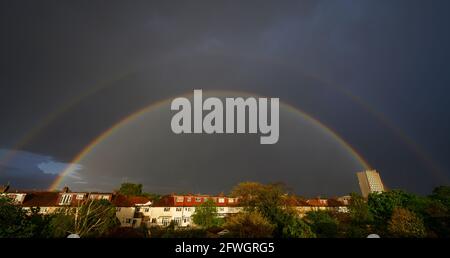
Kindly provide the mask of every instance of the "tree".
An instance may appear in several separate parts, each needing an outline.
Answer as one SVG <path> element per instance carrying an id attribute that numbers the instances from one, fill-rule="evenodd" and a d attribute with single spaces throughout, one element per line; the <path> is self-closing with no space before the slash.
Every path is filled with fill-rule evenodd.
<path id="1" fill-rule="evenodd" d="M 285 196 L 286 192 L 285 186 L 281 184 L 269 184 L 265 185 L 260 183 L 254 182 L 243 182 L 234 187 L 231 192 L 231 196 L 239 197 L 239 203 L 247 209 L 259 209 L 263 213 L 270 212 L 270 208 L 275 207 L 284 206 L 283 200 L 283 196 Z"/>
<path id="2" fill-rule="evenodd" d="M 433 189 L 431 196 L 430 194 L 430 197 L 431 199 L 436 200 L 442 203 L 444 206 L 449 207 L 450 207 L 450 186 L 440 186 Z"/>
<path id="3" fill-rule="evenodd" d="M 374 231 L 373 224 L 373 216 L 370 211 L 369 207 L 365 198 L 360 195 L 356 193 L 350 193 L 351 198 L 349 202 L 348 211 L 346 214 L 342 213 L 333 214 L 338 221 L 338 228 L 339 236 L 355 238 L 359 238 L 364 237 L 371 233 L 376 233 L 380 234 L 380 231 Z"/>
<path id="4" fill-rule="evenodd" d="M 427 229 L 430 236 L 441 237 L 446 237 L 450 236 L 450 186 L 441 186 L 434 189 L 431 195 L 426 198 L 426 204 L 425 204 L 421 214 L 424 220 L 424 223 Z"/>
<path id="5" fill-rule="evenodd" d="M 348 207 L 349 213 L 353 223 L 359 225 L 365 225 L 369 224 L 373 221 L 373 217 L 369 209 L 369 207 L 367 203 L 363 197 L 355 193 L 352 193 L 351 196 L 350 202 Z"/>
<path id="6" fill-rule="evenodd" d="M 159 194 L 154 193 L 150 193 L 144 192 L 146 193 L 142 193 L 141 195 L 148 198 L 149 199 L 153 201 L 157 201 L 161 199 L 163 197 Z"/>
<path id="7" fill-rule="evenodd" d="M 285 220 L 285 222 L 282 228 L 282 235 L 280 236 L 287 238 L 314 238 L 316 237 L 315 233 L 311 230 L 310 226 L 297 216 L 288 216 Z"/>
<path id="8" fill-rule="evenodd" d="M 271 237 L 274 229 L 274 225 L 273 225 L 257 211 L 253 211 L 249 212 L 242 212 L 234 215 L 227 218 L 224 228 L 228 229 L 230 232 L 230 236 L 234 237 L 245 238 L 264 238 Z"/>
<path id="9" fill-rule="evenodd" d="M 419 205 L 420 199 L 416 196 L 405 192 L 400 190 L 395 190 L 386 192 L 378 193 L 373 193 L 369 194 L 368 203 L 371 214 L 373 214 L 375 221 L 378 226 L 383 225 L 390 219 L 395 208 L 400 207 L 408 209 L 412 211 L 418 211 L 421 209 L 421 205 Z"/>
<path id="10" fill-rule="evenodd" d="M 142 195 L 142 184 L 128 183 L 122 183 L 120 188 L 119 191 L 120 194 L 128 196 L 137 195 Z"/>
<path id="11" fill-rule="evenodd" d="M 425 236 L 425 228 L 422 220 L 416 215 L 412 212 L 406 209 L 402 208 L 395 208 L 393 212 L 392 216 L 388 224 L 388 231 L 392 237 L 418 238 Z"/>
<path id="12" fill-rule="evenodd" d="M 339 224 L 338 220 L 331 215 L 329 211 L 313 211 L 306 214 L 305 220 L 310 226 L 313 232 L 315 233 L 317 237 L 327 238 L 338 237 L 338 230 Z"/>
<path id="13" fill-rule="evenodd" d="M 217 207 L 213 200 L 209 199 L 208 200 L 200 205 L 201 206 L 196 207 L 194 214 L 192 215 L 194 223 L 199 226 L 206 229 L 218 226 L 221 224 L 222 220 L 218 218 L 217 213 Z"/>
<path id="14" fill-rule="evenodd" d="M 31 209 L 28 215 L 27 213 L 27 218 L 28 218 L 32 226 L 33 236 L 31 237 L 38 238 L 47 238 L 51 237 L 51 233 L 50 222 L 52 220 L 53 216 L 52 214 L 40 214 L 40 208 L 31 208 Z"/>
<path id="15" fill-rule="evenodd" d="M 12 200 L 6 197 L 0 197 L 0 238 L 16 238 L 33 237 L 33 226 L 30 221 L 25 211 L 19 206 L 13 205 Z"/>
<path id="16" fill-rule="evenodd" d="M 299 218 L 298 215 L 287 202 L 291 197 L 283 184 L 266 184 L 266 185 L 254 182 L 245 182 L 239 184 L 232 189 L 232 195 L 240 198 L 239 202 L 247 212 L 257 211 L 273 225 L 275 226 L 273 233 L 274 237 L 313 237 L 314 235 L 308 225 Z"/>
<path id="17" fill-rule="evenodd" d="M 54 237 L 65 237 L 69 234 L 77 234 L 81 237 L 95 237 L 102 236 L 110 230 L 116 227 L 119 223 L 115 213 L 116 213 L 115 207 L 108 201 L 104 200 L 88 200 L 78 207 L 71 207 L 64 209 L 57 213 L 50 223 L 53 230 Z"/>

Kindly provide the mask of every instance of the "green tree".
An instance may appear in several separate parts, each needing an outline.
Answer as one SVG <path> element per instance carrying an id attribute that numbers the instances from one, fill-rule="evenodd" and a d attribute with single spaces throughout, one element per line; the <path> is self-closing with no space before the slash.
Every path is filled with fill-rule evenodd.
<path id="1" fill-rule="evenodd" d="M 373 232 L 373 216 L 370 211 L 369 207 L 366 200 L 360 194 L 352 193 L 348 208 L 349 212 L 348 215 L 341 216 L 340 223 L 340 234 L 346 237 L 357 238 L 365 237 L 371 233 L 376 233 L 380 234 L 380 232 Z"/>
<path id="2" fill-rule="evenodd" d="M 333 217 L 331 213 L 327 211 L 313 211 L 306 214 L 305 220 L 310 226 L 312 230 L 316 235 L 317 237 L 326 238 L 330 238 L 337 237 L 338 233 L 339 223 L 337 219 Z"/>
<path id="3" fill-rule="evenodd" d="M 234 187 L 231 193 L 232 195 L 240 198 L 239 202 L 243 207 L 246 212 L 257 211 L 273 225 L 275 226 L 273 233 L 274 237 L 313 237 L 314 235 L 308 225 L 300 219 L 298 215 L 286 201 L 292 198 L 283 184 L 266 184 L 266 185 L 255 182 L 243 182 Z"/>
<path id="4" fill-rule="evenodd" d="M 26 213 L 22 208 L 22 207 L 14 205 L 9 198 L 0 196 L 0 238 L 24 238 L 33 236 L 33 226 Z"/>
<path id="5" fill-rule="evenodd" d="M 161 199 L 163 197 L 159 194 L 154 193 L 150 193 L 144 192 L 146 193 L 142 193 L 142 196 L 146 197 L 153 201 L 157 201 Z"/>
<path id="6" fill-rule="evenodd" d="M 315 238 L 316 236 L 308 224 L 298 217 L 289 215 L 285 218 L 283 227 L 282 228 L 282 235 L 280 236 L 287 238 Z"/>
<path id="7" fill-rule="evenodd" d="M 450 186 L 441 186 L 434 189 L 431 195 L 426 198 L 426 204 L 423 209 L 421 214 L 424 220 L 425 225 L 428 230 L 429 236 L 440 237 L 450 237 Z"/>
<path id="8" fill-rule="evenodd" d="M 52 218 L 51 222 L 50 222 L 54 237 L 65 237 L 69 234 L 77 234 L 81 237 L 98 237 L 103 235 L 112 229 L 119 225 L 118 218 L 117 220 L 115 207 L 108 201 L 104 200 L 90 200 L 77 207 L 70 207 L 63 209 Z"/>
<path id="9" fill-rule="evenodd" d="M 142 184 L 128 183 L 122 183 L 119 190 L 119 193 L 123 195 L 129 196 L 138 195 L 142 195 Z"/>
<path id="10" fill-rule="evenodd" d="M 31 208 L 31 210 L 27 216 L 32 226 L 33 233 L 33 237 L 36 238 L 47 238 L 51 237 L 51 233 L 50 222 L 52 220 L 53 216 L 52 214 L 40 214 L 40 208 Z"/>
<path id="11" fill-rule="evenodd" d="M 339 232 L 339 236 L 345 237 L 356 238 L 366 237 L 368 234 L 375 233 L 380 234 L 380 232 L 374 229 L 373 224 L 373 217 L 369 209 L 366 199 L 360 195 L 356 193 L 351 193 L 350 195 L 351 197 L 348 208 L 348 213 L 346 214 L 338 213 L 340 214 L 334 214 L 337 219 L 338 217 L 339 225 L 338 223 Z"/>
<path id="12" fill-rule="evenodd" d="M 387 191 L 389 192 L 375 193 L 369 194 L 368 203 L 371 214 L 373 214 L 377 226 L 384 225 L 388 222 L 391 217 L 394 209 L 399 207 L 408 209 L 412 211 L 418 211 L 421 209 L 420 200 L 417 196 L 405 192 L 400 190 Z"/>
<path id="13" fill-rule="evenodd" d="M 373 222 L 373 217 L 370 211 L 369 206 L 366 201 L 362 196 L 352 192 L 350 202 L 348 207 L 349 213 L 350 216 L 353 223 L 357 225 L 367 225 Z"/>
<path id="14" fill-rule="evenodd" d="M 402 208 L 395 208 L 393 212 L 392 216 L 388 223 L 388 231 L 390 235 L 394 237 L 416 238 L 425 237 L 425 228 L 422 219 L 409 210 Z"/>
<path id="15" fill-rule="evenodd" d="M 222 221 L 218 216 L 217 211 L 217 207 L 214 201 L 210 199 L 208 199 L 208 200 L 200 205 L 201 206 L 196 207 L 194 214 L 192 215 L 193 221 L 195 224 L 201 227 L 206 229 L 218 226 L 222 223 Z"/>
<path id="16" fill-rule="evenodd" d="M 242 212 L 229 217 L 226 220 L 224 227 L 230 231 L 230 236 L 234 237 L 245 238 L 264 238 L 271 237 L 274 229 L 274 225 L 273 225 L 257 211 L 251 211 L 249 212 Z"/>
<path id="17" fill-rule="evenodd" d="M 441 202 L 444 206 L 449 207 L 450 207 L 450 186 L 440 186 L 438 187 L 434 188 L 432 193 L 429 197 L 434 200 Z"/>
<path id="18" fill-rule="evenodd" d="M 287 195 L 284 185 L 280 184 L 269 184 L 265 185 L 260 183 L 254 182 L 244 182 L 240 183 L 232 189 L 231 194 L 232 196 L 239 197 L 240 204 L 248 210 L 258 209 L 263 215 L 268 215 L 273 207 L 279 207 L 284 206 L 283 200 L 283 196 Z"/>

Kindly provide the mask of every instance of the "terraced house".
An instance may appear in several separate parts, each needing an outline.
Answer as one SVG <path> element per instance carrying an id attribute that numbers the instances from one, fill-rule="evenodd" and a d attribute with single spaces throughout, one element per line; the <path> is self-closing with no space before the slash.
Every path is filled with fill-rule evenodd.
<path id="1" fill-rule="evenodd" d="M 64 187 L 61 192 L 25 191 L 9 191 L 9 187 L 2 187 L 0 190 L 0 195 L 5 196 L 12 199 L 14 204 L 21 206 L 26 210 L 30 210 L 33 208 L 40 208 L 39 212 L 43 214 L 49 214 L 68 207 L 75 208 L 79 207 L 82 203 L 88 200 L 105 200 L 111 202 L 116 208 L 116 215 L 122 227 L 159 226 L 168 226 L 172 221 L 181 227 L 195 226 L 192 221 L 192 216 L 197 208 L 202 204 L 209 200 L 213 201 L 217 207 L 217 216 L 224 217 L 241 212 L 243 208 L 240 204 L 239 198 L 226 196 L 222 195 L 216 196 L 193 194 L 181 195 L 173 194 L 164 196 L 155 200 L 142 196 L 127 196 L 116 193 L 80 192 L 72 192 L 68 187 Z M 286 204 L 295 208 L 300 216 L 304 216 L 308 211 L 323 210 L 327 210 L 337 212 L 347 212 L 348 201 L 348 197 L 339 197 L 341 198 L 325 199 L 318 198 L 305 200 L 300 200 L 293 198 L 287 200 Z"/>

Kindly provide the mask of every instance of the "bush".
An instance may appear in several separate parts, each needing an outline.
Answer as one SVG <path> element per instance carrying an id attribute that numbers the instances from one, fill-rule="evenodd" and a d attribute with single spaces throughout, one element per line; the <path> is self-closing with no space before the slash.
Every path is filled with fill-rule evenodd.
<path id="1" fill-rule="evenodd" d="M 229 217 L 227 219 L 224 227 L 230 231 L 229 236 L 233 237 L 246 238 L 262 238 L 271 237 L 274 229 L 274 225 L 273 225 L 257 211 L 253 211 L 251 212 L 242 212 Z"/>
<path id="2" fill-rule="evenodd" d="M 317 237 L 326 238 L 338 237 L 338 232 L 339 224 L 338 220 L 331 215 L 330 212 L 324 211 L 315 211 L 307 213 L 305 218 L 312 230 L 316 235 Z"/>
<path id="3" fill-rule="evenodd" d="M 406 209 L 402 208 L 395 208 L 393 212 L 392 216 L 388 224 L 388 231 L 392 237 L 416 238 L 425 237 L 425 228 L 422 220 L 416 215 L 412 212 Z"/>

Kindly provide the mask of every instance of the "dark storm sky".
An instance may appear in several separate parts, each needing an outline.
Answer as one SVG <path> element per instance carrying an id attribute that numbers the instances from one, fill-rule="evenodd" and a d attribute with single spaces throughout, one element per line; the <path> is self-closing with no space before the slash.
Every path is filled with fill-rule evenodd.
<path id="1" fill-rule="evenodd" d="M 450 60 L 450 3 L 446 1 L 181 1 L 15 1 L 0 2 L 0 181 L 10 181 L 19 188 L 45 188 L 63 166 L 96 136 L 133 111 L 157 100 L 189 91 L 194 88 L 240 90 L 276 97 L 306 111 L 333 129 L 360 152 L 382 175 L 388 186 L 423 193 L 429 192 L 433 186 L 449 183 L 450 173 L 450 110 L 449 106 Z M 14 159 L 4 159 L 12 148 L 20 148 Z M 31 132 L 36 132 L 21 145 L 16 144 Z M 53 168 L 42 168 L 42 162 L 53 162 Z"/>

